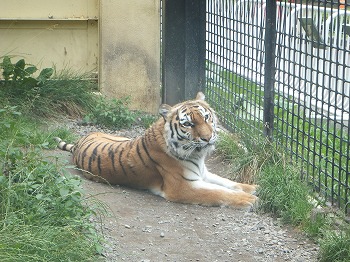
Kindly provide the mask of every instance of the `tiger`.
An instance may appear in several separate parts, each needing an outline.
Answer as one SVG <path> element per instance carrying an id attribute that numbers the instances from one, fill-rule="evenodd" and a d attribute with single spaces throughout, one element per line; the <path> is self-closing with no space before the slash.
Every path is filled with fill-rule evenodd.
<path id="1" fill-rule="evenodd" d="M 205 158 L 214 150 L 218 135 L 217 126 L 218 120 L 214 111 L 205 100 L 205 95 L 200 91 L 195 98 L 172 106 L 163 103 L 159 108 L 160 117 L 152 126 L 147 129 L 143 135 L 133 139 L 97 132 L 89 134 L 82 138 L 75 144 L 69 144 L 56 137 L 59 149 L 71 152 L 73 156 L 73 162 L 80 169 L 85 171 L 84 175 L 90 180 L 139 189 L 147 190 L 170 201 L 175 202 L 208 206 L 226 206 L 236 208 L 251 209 L 258 198 L 255 194 L 257 185 L 238 183 L 210 172 L 205 165 Z"/>

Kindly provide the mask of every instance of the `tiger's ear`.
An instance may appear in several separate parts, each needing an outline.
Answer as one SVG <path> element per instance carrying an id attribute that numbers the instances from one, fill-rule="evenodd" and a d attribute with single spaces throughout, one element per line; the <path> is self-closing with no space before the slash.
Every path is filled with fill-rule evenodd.
<path id="1" fill-rule="evenodd" d="M 198 92 L 196 96 L 195 100 L 200 100 L 204 101 L 205 100 L 205 96 L 202 92 Z"/>
<path id="2" fill-rule="evenodd" d="M 159 113 L 164 119 L 165 121 L 168 114 L 171 109 L 171 106 L 170 106 L 166 104 L 161 104 L 163 105 L 160 105 L 159 109 Z"/>

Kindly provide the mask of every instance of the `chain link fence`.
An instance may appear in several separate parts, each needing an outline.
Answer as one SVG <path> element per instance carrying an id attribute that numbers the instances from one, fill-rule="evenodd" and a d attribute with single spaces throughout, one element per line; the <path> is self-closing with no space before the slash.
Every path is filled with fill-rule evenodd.
<path id="1" fill-rule="evenodd" d="M 303 177 L 312 183 L 316 191 L 332 204 L 349 211 L 350 176 L 349 123 L 350 77 L 350 4 L 341 1 L 302 1 L 294 2 L 262 0 L 206 0 L 206 91 L 209 102 L 217 111 L 222 123 L 233 130 L 249 136 L 253 133 L 268 137 L 290 152 L 293 159 L 301 164 Z"/>

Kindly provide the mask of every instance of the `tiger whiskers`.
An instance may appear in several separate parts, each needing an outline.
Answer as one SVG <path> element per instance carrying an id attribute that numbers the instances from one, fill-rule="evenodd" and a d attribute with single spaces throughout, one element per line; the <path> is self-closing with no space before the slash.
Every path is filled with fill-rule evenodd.
<path id="1" fill-rule="evenodd" d="M 185 158 L 185 160 L 189 158 L 189 157 L 194 151 L 195 150 L 198 148 L 203 148 L 202 144 L 200 143 L 202 142 L 196 142 L 192 141 L 182 146 L 182 148 L 185 152 L 184 160 Z"/>

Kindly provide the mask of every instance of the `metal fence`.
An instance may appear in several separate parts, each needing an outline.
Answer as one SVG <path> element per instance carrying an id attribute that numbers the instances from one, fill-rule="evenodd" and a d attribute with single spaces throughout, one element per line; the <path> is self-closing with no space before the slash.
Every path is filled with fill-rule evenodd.
<path id="1" fill-rule="evenodd" d="M 262 135 L 268 135 L 278 146 L 282 146 L 290 152 L 293 159 L 301 165 L 304 176 L 324 198 L 333 205 L 350 210 L 350 182 L 349 119 L 350 81 L 350 4 L 327 0 L 322 2 L 301 0 L 297 3 L 279 2 L 268 0 L 206 0 L 206 91 L 210 104 L 215 108 L 224 124 L 234 130 L 249 135 L 253 132 Z"/>

